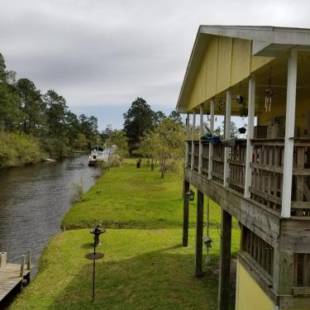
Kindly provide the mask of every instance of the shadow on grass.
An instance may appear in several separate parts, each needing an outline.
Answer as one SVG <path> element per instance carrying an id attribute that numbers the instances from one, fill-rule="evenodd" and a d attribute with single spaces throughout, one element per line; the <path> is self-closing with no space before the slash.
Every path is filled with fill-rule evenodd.
<path id="1" fill-rule="evenodd" d="M 132 257 L 124 260 L 107 262 L 104 259 L 96 262 L 96 302 L 91 302 L 92 284 L 92 262 L 85 261 L 78 274 L 57 297 L 49 309 L 146 309 L 203 309 L 212 310 L 217 308 L 217 282 L 218 276 L 216 272 L 218 261 L 217 257 L 213 256 L 204 278 L 196 279 L 193 275 L 194 255 L 182 253 L 179 244 L 169 248 Z"/>

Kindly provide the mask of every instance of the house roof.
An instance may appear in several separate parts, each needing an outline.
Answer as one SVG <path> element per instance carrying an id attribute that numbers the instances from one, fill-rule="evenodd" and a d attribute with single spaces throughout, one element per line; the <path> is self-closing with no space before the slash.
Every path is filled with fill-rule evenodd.
<path id="1" fill-rule="evenodd" d="M 195 76 L 196 69 L 199 66 L 200 60 L 207 45 L 210 37 L 215 36 L 228 37 L 253 41 L 252 46 L 252 54 L 255 56 L 270 56 L 275 57 L 287 51 L 291 48 L 297 46 L 304 49 L 310 49 L 310 29 L 267 26 L 239 26 L 217 25 L 201 25 L 198 30 L 194 45 L 188 64 L 177 103 L 177 110 L 183 112 L 181 107 L 184 95 Z"/>

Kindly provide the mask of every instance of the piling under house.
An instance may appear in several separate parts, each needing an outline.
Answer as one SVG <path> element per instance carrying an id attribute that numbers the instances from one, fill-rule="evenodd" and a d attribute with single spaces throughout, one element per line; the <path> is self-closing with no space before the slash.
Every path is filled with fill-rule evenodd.
<path id="1" fill-rule="evenodd" d="M 184 182 L 184 204 L 183 245 L 187 246 L 189 195 L 190 186 L 197 188 L 196 261 L 196 275 L 201 277 L 203 269 L 203 244 L 205 219 L 204 201 L 207 196 L 218 204 L 221 210 L 221 230 L 219 292 L 219 310 L 229 309 L 230 299 L 231 231 L 233 216 L 238 221 L 241 229 L 240 249 L 237 261 L 237 276 L 235 308 L 239 310 L 270 310 L 279 309 L 310 310 L 310 29 L 245 26 L 200 26 L 186 72 L 177 105 L 177 111 L 187 114 L 187 135 Z M 244 139 L 231 135 L 231 116 L 242 116 L 246 124 L 239 132 L 246 131 Z M 214 131 L 215 117 L 224 116 L 224 133 L 219 138 Z M 198 129 L 200 138 L 194 139 Z M 206 135 L 205 122 L 209 129 Z"/>

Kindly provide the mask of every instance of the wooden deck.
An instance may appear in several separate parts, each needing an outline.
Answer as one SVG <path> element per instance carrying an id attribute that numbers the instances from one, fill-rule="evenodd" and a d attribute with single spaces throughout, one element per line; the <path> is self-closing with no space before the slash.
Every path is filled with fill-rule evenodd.
<path id="1" fill-rule="evenodd" d="M 6 253 L 1 252 L 0 256 L 0 260 L 2 259 L 0 266 L 0 304 L 6 296 L 13 290 L 18 286 L 21 288 L 30 281 L 31 263 L 30 255 L 29 255 L 26 263 L 26 256 L 22 256 L 21 263 L 6 263 Z M 5 254 L 4 260 L 2 255 Z"/>
<path id="2" fill-rule="evenodd" d="M 253 156 L 251 164 L 252 172 L 251 184 L 249 188 L 250 192 L 250 199 L 260 204 L 280 213 L 282 201 L 283 173 L 284 140 L 280 138 L 275 139 L 252 139 L 251 142 L 253 149 Z M 296 138 L 294 141 L 294 147 L 293 170 L 291 216 L 298 217 L 310 217 L 310 138 Z M 202 178 L 206 177 L 220 185 L 224 186 L 224 169 L 225 163 L 224 154 L 225 144 L 220 143 L 212 145 L 212 154 L 210 159 L 209 147 L 209 143 L 205 141 L 201 141 L 201 153 L 199 153 L 199 141 L 187 141 L 187 157 L 186 168 L 190 169 L 195 172 L 200 172 L 199 175 Z M 229 175 L 226 181 L 229 188 L 239 193 L 243 194 L 245 190 L 245 169 L 246 141 L 236 139 L 233 145 L 229 145 L 230 155 L 228 159 L 228 165 Z M 211 161 L 211 176 L 209 176 L 209 161 Z M 199 171 L 199 163 L 201 163 L 201 168 Z"/>

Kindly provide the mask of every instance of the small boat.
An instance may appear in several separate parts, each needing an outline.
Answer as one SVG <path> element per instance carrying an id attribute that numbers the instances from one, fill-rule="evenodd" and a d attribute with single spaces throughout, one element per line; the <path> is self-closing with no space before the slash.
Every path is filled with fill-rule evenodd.
<path id="1" fill-rule="evenodd" d="M 96 166 L 98 161 L 101 161 L 108 162 L 108 161 L 110 157 L 113 152 L 113 147 L 111 148 L 104 149 L 100 147 L 95 147 L 91 152 L 88 159 L 88 165 L 91 166 Z"/>

